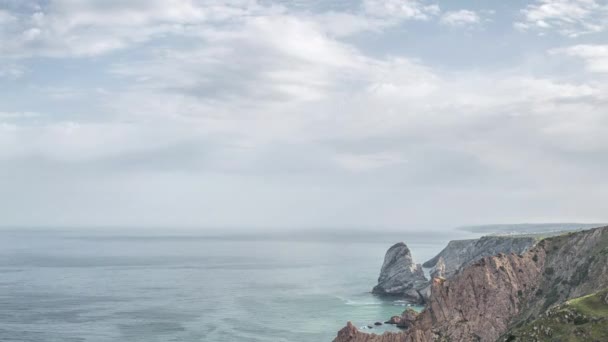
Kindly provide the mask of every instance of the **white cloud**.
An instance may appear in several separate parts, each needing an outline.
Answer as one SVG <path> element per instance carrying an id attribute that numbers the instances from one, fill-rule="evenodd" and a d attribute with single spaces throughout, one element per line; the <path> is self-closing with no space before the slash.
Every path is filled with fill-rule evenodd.
<path id="1" fill-rule="evenodd" d="M 454 210 L 453 216 L 462 219 L 479 213 L 479 206 L 511 196 L 517 204 L 554 198 L 556 187 L 573 179 L 602 184 L 584 189 L 606 189 L 603 164 L 608 139 L 601 128 L 607 126 L 605 110 L 608 88 L 600 73 L 574 77 L 552 64 L 564 54 L 584 58 L 590 71 L 605 71 L 605 46 L 581 45 L 506 67 L 485 66 L 453 68 L 414 58 L 415 52 L 400 55 L 393 39 L 389 50 L 365 48 L 353 34 L 374 30 L 373 39 L 379 39 L 383 28 L 412 20 L 431 21 L 441 15 L 437 6 L 418 1 L 364 1 L 362 7 L 343 12 L 293 11 L 279 4 L 262 6 L 253 1 L 234 2 L 231 6 L 205 1 L 61 1 L 32 9 L 28 15 L 12 14 L 5 32 L 20 33 L 1 50 L 13 57 L 6 70 L 29 60 L 26 56 L 50 56 L 42 67 L 58 64 L 60 70 L 82 72 L 82 91 L 55 74 L 38 74 L 43 84 L 18 88 L 33 99 L 16 104 L 7 100 L 0 109 L 0 176 L 6 175 L 6 165 L 16 170 L 1 180 L 42 167 L 71 172 L 85 184 L 107 179 L 110 197 L 133 196 L 132 207 L 143 201 L 154 201 L 153 188 L 208 209 L 218 195 L 232 203 L 227 192 L 251 189 L 250 198 L 269 196 L 267 207 L 301 201 L 303 191 L 333 218 L 334 203 L 354 205 L 342 208 L 351 220 L 356 200 L 374 202 L 370 194 L 381 191 L 385 203 L 372 205 L 361 217 L 369 222 L 387 212 L 397 216 L 418 213 L 402 209 L 428 201 L 434 210 L 440 202 L 451 208 L 452 201 L 441 202 L 446 193 L 480 197 L 465 211 Z M 438 20 L 447 25 L 478 25 L 489 12 L 460 11 L 446 13 Z M 48 103 L 63 105 L 52 109 L 57 119 L 46 113 L 30 118 L 30 111 L 42 111 Z M 130 53 L 106 58 L 88 58 L 123 48 Z M 259 224 L 267 222 L 254 213 L 242 220 Z M 546 16 L 538 27 L 556 24 Z M 274 181 L 273 196 L 268 195 L 267 184 Z M 325 196 L 333 191 L 339 194 L 330 202 Z M 285 213 L 299 213 L 294 204 Z M 231 212 L 217 220 L 234 219 Z M 107 175 L 121 179 L 113 184 Z M 575 64 L 562 68 L 577 71 Z M 84 57 L 75 61 L 63 57 Z"/>
<path id="2" fill-rule="evenodd" d="M 47 3 L 42 3 L 32 9 L 16 14 L 5 30 L 3 40 L 10 42 L 0 47 L 4 55 L 23 56 L 32 55 L 55 56 L 93 56 L 124 48 L 156 38 L 173 34 L 186 35 L 201 29 L 201 25 L 226 20 L 236 21 L 253 13 L 260 8 L 255 2 L 245 0 L 223 5 L 211 0 L 196 1 L 192 0 L 166 0 L 111 2 L 100 0 L 83 1 L 71 0 L 54 0 Z"/>
<path id="3" fill-rule="evenodd" d="M 457 27 L 468 26 L 479 24 L 481 20 L 480 16 L 474 11 L 462 9 L 457 11 L 450 11 L 443 14 L 440 20 L 441 23 L 445 25 Z"/>
<path id="4" fill-rule="evenodd" d="M 9 12 L 5 10 L 0 9 L 0 25 L 5 25 L 10 24 L 17 20 L 18 19 Z"/>
<path id="5" fill-rule="evenodd" d="M 592 72 L 604 73 L 608 73 L 608 45 L 577 45 L 569 47 L 551 50 L 553 54 L 562 54 L 583 59 L 588 70 Z"/>
<path id="6" fill-rule="evenodd" d="M 23 76 L 26 71 L 26 69 L 22 66 L 13 62 L 5 62 L 4 64 L 0 58 L 0 79 L 4 78 L 14 80 L 19 78 Z"/>
<path id="7" fill-rule="evenodd" d="M 428 20 L 436 16 L 440 13 L 440 9 L 438 5 L 434 4 L 428 4 L 422 1 L 416 0 L 363 0 L 363 8 L 366 13 L 373 16 L 383 18 L 393 18 L 403 20 Z"/>
<path id="8" fill-rule="evenodd" d="M 591 0 L 536 0 L 534 3 L 521 10 L 523 20 L 515 23 L 516 28 L 522 30 L 556 31 L 566 36 L 575 37 L 580 35 L 605 31 L 608 27 L 608 5 L 601 1 Z"/>

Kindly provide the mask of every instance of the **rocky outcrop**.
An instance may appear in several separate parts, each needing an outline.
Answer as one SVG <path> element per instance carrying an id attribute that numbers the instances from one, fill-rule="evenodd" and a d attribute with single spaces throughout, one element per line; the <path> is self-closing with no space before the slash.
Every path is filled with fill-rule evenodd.
<path id="1" fill-rule="evenodd" d="M 333 342 L 397 342 L 458 341 L 478 341 L 483 342 L 502 341 L 509 330 L 526 322 L 531 322 L 552 307 L 568 300 L 590 294 L 608 286 L 608 227 L 604 227 L 545 239 L 521 255 L 513 253 L 484 257 L 463 268 L 452 277 L 447 279 L 436 278 L 432 280 L 431 293 L 426 309 L 415 318 L 406 332 L 395 334 L 371 335 L 359 332 L 354 327 L 336 338 Z"/>
<path id="2" fill-rule="evenodd" d="M 386 254 L 378 280 L 378 284 L 373 288 L 372 292 L 376 294 L 402 297 L 413 303 L 417 303 L 423 300 L 418 290 L 426 284 L 427 280 L 420 264 L 415 264 L 412 258 L 410 250 L 405 243 L 401 242 L 390 247 Z"/>
<path id="3" fill-rule="evenodd" d="M 446 266 L 443 257 L 439 257 L 438 261 L 437 262 L 433 268 L 430 273 L 431 279 L 434 278 L 446 278 Z"/>
<path id="4" fill-rule="evenodd" d="M 381 335 L 362 333 L 349 321 L 346 326 L 338 332 L 338 334 L 334 342 L 389 342 L 399 342 L 403 341 L 403 335 L 400 333 L 385 333 Z"/>
<path id="5" fill-rule="evenodd" d="M 401 316 L 392 316 L 389 320 L 384 323 L 387 324 L 391 324 L 396 325 L 400 323 L 401 321 Z"/>
<path id="6" fill-rule="evenodd" d="M 401 316 L 399 322 L 396 326 L 403 328 L 410 328 L 414 323 L 419 314 L 419 313 L 414 310 L 410 308 L 404 311 Z"/>
<path id="7" fill-rule="evenodd" d="M 436 256 L 422 265 L 426 268 L 435 267 L 441 258 L 444 262 L 444 277 L 448 278 L 452 276 L 462 267 L 467 266 L 484 257 L 503 253 L 507 254 L 511 253 L 520 254 L 524 252 L 534 245 L 537 241 L 535 237 L 507 236 L 485 236 L 479 239 L 450 241 L 446 247 Z"/>

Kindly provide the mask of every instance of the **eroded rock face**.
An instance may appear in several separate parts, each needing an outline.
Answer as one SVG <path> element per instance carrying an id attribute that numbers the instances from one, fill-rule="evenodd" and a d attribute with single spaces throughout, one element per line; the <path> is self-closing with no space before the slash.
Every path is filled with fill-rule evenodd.
<path id="1" fill-rule="evenodd" d="M 381 335 L 361 333 L 357 328 L 353 326 L 351 322 L 348 322 L 346 327 L 345 327 L 339 331 L 337 336 L 334 340 L 334 342 L 399 342 L 404 341 L 401 333 L 385 333 Z"/>
<path id="2" fill-rule="evenodd" d="M 550 238 L 544 240 L 521 255 L 511 253 L 485 257 L 465 267 L 450 279 L 434 278 L 431 282 L 431 293 L 426 309 L 415 318 L 406 332 L 395 334 L 371 335 L 359 332 L 355 328 L 348 330 L 348 339 L 342 339 L 340 334 L 333 342 L 387 342 L 474 341 L 485 342 L 502 341 L 510 327 L 537 317 L 555 304 L 596 292 L 608 286 L 608 253 L 602 252 L 608 249 L 608 227 L 604 227 Z"/>
<path id="3" fill-rule="evenodd" d="M 446 266 L 443 257 L 439 257 L 439 258 L 433 269 L 431 270 L 430 274 L 431 278 L 446 278 Z"/>
<path id="4" fill-rule="evenodd" d="M 389 324 L 394 324 L 396 325 L 400 323 L 401 321 L 401 316 L 392 316 L 389 320 L 384 323 Z"/>
<path id="5" fill-rule="evenodd" d="M 539 253 L 520 256 L 514 254 L 483 258 L 450 279 L 434 278 L 431 283 L 431 293 L 426 310 L 415 316 L 407 317 L 408 330 L 396 336 L 370 335 L 350 330 L 350 339 L 341 339 L 341 334 L 334 342 L 356 341 L 375 342 L 401 341 L 406 342 L 449 341 L 494 341 L 507 330 L 511 318 L 518 315 L 525 299 L 524 293 L 528 293 L 536 287 L 541 277 L 545 254 Z M 406 320 L 402 315 L 402 321 Z"/>
<path id="6" fill-rule="evenodd" d="M 427 268 L 436 267 L 439 259 L 443 259 L 444 263 L 444 277 L 448 278 L 453 276 L 462 267 L 467 266 L 484 257 L 496 255 L 500 253 L 510 254 L 511 253 L 519 254 L 523 253 L 536 244 L 537 239 L 532 237 L 504 236 L 485 236 L 479 239 L 467 240 L 458 240 L 450 241 L 446 247 L 436 256 L 422 265 Z"/>
<path id="7" fill-rule="evenodd" d="M 423 300 L 417 290 L 426 284 L 427 280 L 420 264 L 415 264 L 412 258 L 410 250 L 405 243 L 401 242 L 394 245 L 387 251 L 378 280 L 378 284 L 373 288 L 372 292 L 376 294 L 403 297 L 412 302 L 417 303 Z"/>
<path id="8" fill-rule="evenodd" d="M 402 314 L 399 322 L 396 326 L 403 328 L 410 328 L 414 323 L 419 314 L 415 311 L 412 309 L 406 309 Z"/>

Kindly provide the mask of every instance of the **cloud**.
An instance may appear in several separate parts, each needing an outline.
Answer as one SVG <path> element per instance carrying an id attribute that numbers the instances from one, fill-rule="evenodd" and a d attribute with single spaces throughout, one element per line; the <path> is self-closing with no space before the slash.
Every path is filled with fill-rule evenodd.
<path id="1" fill-rule="evenodd" d="M 399 20 L 428 20 L 438 15 L 440 11 L 439 5 L 433 4 L 428 4 L 422 1 L 414 0 L 363 0 L 363 10 L 369 15 L 381 18 L 391 18 Z"/>
<path id="2" fill-rule="evenodd" d="M 15 80 L 23 76 L 26 71 L 23 66 L 12 62 L 5 62 L 4 64 L 0 58 L 0 79 L 4 78 L 12 80 Z"/>
<path id="3" fill-rule="evenodd" d="M 516 28 L 523 31 L 532 30 L 536 30 L 541 32 L 550 31 L 554 31 L 566 36 L 575 37 L 586 34 L 604 32 L 608 27 L 608 5 L 596 0 L 538 0 L 521 11 L 524 20 L 515 23 Z"/>
<path id="4" fill-rule="evenodd" d="M 463 10 L 445 12 L 442 16 L 440 20 L 442 24 L 455 27 L 459 27 L 475 25 L 480 23 L 481 19 L 479 15 L 474 11 L 462 9 Z"/>
<path id="5" fill-rule="evenodd" d="M 139 0 L 124 2 L 94 0 L 90 1 L 63 0 L 35 1 L 36 5 L 15 12 L 10 23 L 6 25 L 3 38 L 7 41 L 10 36 L 10 43 L 3 45 L 1 50 L 6 55 L 21 56 L 36 55 L 60 57 L 65 56 L 93 56 L 106 53 L 168 35 L 186 35 L 190 32 L 200 30 L 200 25 L 227 20 L 236 20 L 254 13 L 259 6 L 254 2 L 238 1 L 226 5 L 211 1 L 177 0 L 163 1 L 159 0 L 145 1 Z"/>
<path id="6" fill-rule="evenodd" d="M 587 214 L 603 213 L 600 200 L 608 187 L 604 173 L 608 162 L 605 107 L 608 102 L 603 45 L 579 45 L 556 50 L 531 52 L 530 60 L 510 55 L 498 63 L 453 64 L 453 56 L 444 56 L 447 47 L 424 38 L 437 25 L 467 26 L 479 24 L 488 12 L 464 10 L 441 13 L 437 4 L 418 1 L 366 1 L 342 11 L 335 5 L 325 12 L 306 2 L 304 10 L 292 2 L 239 1 L 228 4 L 209 1 L 75 1 L 59 0 L 10 10 L 0 35 L 15 37 L 3 46 L 3 70 L 22 70 L 3 73 L 0 114 L 0 183 L 7 194 L 29 189 L 20 201 L 5 196 L 2 215 L 18 221 L 28 219 L 27 197 L 36 197 L 35 207 L 45 213 L 40 221 L 84 222 L 92 217 L 102 223 L 134 220 L 171 223 L 169 219 L 196 224 L 238 224 L 271 225 L 428 222 L 436 219 L 436 207 L 446 208 L 445 223 L 463 222 L 484 212 L 480 220 L 523 219 L 568 211 L 571 203 L 555 202 L 573 192 L 594 200 L 576 206 Z M 46 199 L 69 197 L 73 206 L 93 203 L 117 215 L 103 215 L 88 206 L 76 211 L 53 201 L 53 210 L 43 208 Z M 590 73 L 580 73 L 580 65 L 563 55 L 582 59 Z M 418 49 L 419 37 L 434 48 Z M 433 53 L 433 59 L 423 58 L 425 49 Z M 383 31 L 389 27 L 405 28 L 396 32 Z M 50 181 L 35 176 L 39 173 L 49 175 Z"/>
<path id="7" fill-rule="evenodd" d="M 587 70 L 591 72 L 604 73 L 608 73 L 608 45 L 591 45 L 587 44 L 585 45 L 577 45 L 565 48 L 555 49 L 551 51 L 554 54 L 561 54 L 582 59 L 585 63 Z"/>

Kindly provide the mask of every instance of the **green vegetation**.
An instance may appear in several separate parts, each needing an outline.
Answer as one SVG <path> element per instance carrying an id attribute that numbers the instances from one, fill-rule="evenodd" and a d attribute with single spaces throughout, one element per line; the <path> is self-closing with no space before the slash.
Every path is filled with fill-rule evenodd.
<path id="1" fill-rule="evenodd" d="M 608 317 L 608 304 L 604 301 L 608 295 L 608 289 L 598 293 L 586 296 L 571 300 L 565 303 L 582 314 L 593 317 Z"/>
<path id="2" fill-rule="evenodd" d="M 536 319 L 517 326 L 500 340 L 513 342 L 524 341 L 562 341 L 566 342 L 591 341 L 608 341 L 608 305 L 605 300 L 608 295 L 608 288 L 597 293 L 571 300 L 551 309 Z"/>

